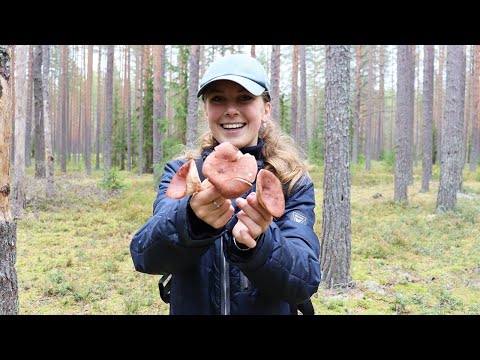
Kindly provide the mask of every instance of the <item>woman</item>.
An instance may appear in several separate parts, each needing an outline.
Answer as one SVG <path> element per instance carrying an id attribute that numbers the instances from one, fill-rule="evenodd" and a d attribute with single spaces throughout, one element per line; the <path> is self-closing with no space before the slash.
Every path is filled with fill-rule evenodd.
<path id="1" fill-rule="evenodd" d="M 313 229 L 315 221 L 314 209 L 315 205 L 314 186 L 307 172 L 305 162 L 299 154 L 292 139 L 280 131 L 270 119 L 271 107 L 268 78 L 263 67 L 256 59 L 244 54 L 224 56 L 212 63 L 201 80 L 197 97 L 202 97 L 209 130 L 203 137 L 199 151 L 188 152 L 180 159 L 172 160 L 165 166 L 154 205 L 153 215 L 132 238 L 130 248 L 135 270 L 150 274 L 172 274 L 170 314 L 296 314 L 297 305 L 306 302 L 318 289 L 320 280 L 319 241 Z M 214 186 L 181 199 L 166 198 L 166 191 L 171 180 L 179 168 L 191 158 L 207 158 L 215 146 L 228 140 L 243 152 L 255 156 L 259 169 L 268 169 L 280 179 L 284 190 L 286 212 L 276 220 L 260 204 L 256 197 L 255 185 L 238 199 L 224 199 Z"/>

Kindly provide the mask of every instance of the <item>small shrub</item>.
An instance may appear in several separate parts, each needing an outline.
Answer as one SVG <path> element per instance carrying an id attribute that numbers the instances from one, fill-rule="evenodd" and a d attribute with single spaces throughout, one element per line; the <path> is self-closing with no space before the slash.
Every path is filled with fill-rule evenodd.
<path id="1" fill-rule="evenodd" d="M 124 179 L 120 178 L 118 174 L 118 170 L 116 167 L 112 167 L 109 172 L 107 179 L 99 183 L 99 187 L 102 189 L 113 190 L 121 190 L 125 188 L 126 186 L 124 182 Z"/>

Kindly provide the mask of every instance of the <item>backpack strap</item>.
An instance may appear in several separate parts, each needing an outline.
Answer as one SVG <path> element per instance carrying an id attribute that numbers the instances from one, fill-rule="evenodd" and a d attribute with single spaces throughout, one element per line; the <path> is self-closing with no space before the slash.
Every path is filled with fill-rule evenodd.
<path id="1" fill-rule="evenodd" d="M 158 282 L 159 291 L 161 299 L 166 303 L 170 303 L 171 278 L 169 279 L 168 279 L 171 274 L 166 274 L 161 277 Z"/>
<path id="2" fill-rule="evenodd" d="M 301 304 L 298 304 L 297 306 L 299 311 L 304 315 L 314 315 L 314 308 L 311 299 L 308 299 L 308 300 Z"/>
<path id="3" fill-rule="evenodd" d="M 166 274 L 161 277 L 158 282 L 158 286 L 161 299 L 167 304 L 171 303 L 170 302 L 171 281 L 172 277 L 170 275 L 172 274 Z M 201 156 L 200 158 L 195 159 L 195 161 L 197 168 L 198 174 L 202 182 L 205 179 L 202 173 L 203 160 Z"/>

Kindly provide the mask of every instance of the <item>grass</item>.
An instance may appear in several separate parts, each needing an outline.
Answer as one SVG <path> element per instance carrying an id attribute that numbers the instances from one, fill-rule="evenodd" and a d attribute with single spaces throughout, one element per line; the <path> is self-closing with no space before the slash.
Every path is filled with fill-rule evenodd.
<path id="1" fill-rule="evenodd" d="M 332 289 L 320 288 L 313 298 L 316 314 L 480 314 L 480 173 L 464 172 L 464 193 L 458 195 L 457 210 L 436 215 L 435 206 L 438 188 L 438 177 L 431 181 L 429 193 L 419 193 L 421 182 L 421 168 L 415 168 L 414 183 L 409 189 L 409 204 L 397 204 L 393 202 L 393 173 L 390 165 L 373 161 L 371 171 L 366 173 L 360 165 L 352 166 L 351 206 L 352 224 L 351 282 L 346 286 Z M 78 165 L 65 174 L 56 173 L 55 184 L 58 194 L 54 200 L 45 199 L 45 182 L 33 179 L 33 167 L 27 168 L 27 207 L 25 216 L 17 222 L 17 272 L 19 287 L 19 314 L 168 314 L 168 307 L 159 298 L 157 283 L 159 277 L 135 272 L 129 251 L 130 239 L 152 213 L 152 204 L 156 195 L 151 174 L 137 175 L 119 171 L 120 180 L 125 184 L 124 190 L 110 191 L 98 187 L 104 171 L 94 171 L 88 178 Z M 312 168 L 311 174 L 316 184 L 316 218 L 315 231 L 321 236 L 323 174 L 321 168 Z"/>

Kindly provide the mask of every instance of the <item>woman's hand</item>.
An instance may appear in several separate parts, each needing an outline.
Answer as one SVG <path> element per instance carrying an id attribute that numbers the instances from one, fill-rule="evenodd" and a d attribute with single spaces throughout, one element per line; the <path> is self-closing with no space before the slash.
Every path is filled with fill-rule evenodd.
<path id="1" fill-rule="evenodd" d="M 221 196 L 214 186 L 208 183 L 209 187 L 192 195 L 190 202 L 190 206 L 197 217 L 216 229 L 223 227 L 230 219 L 235 212 L 230 199 L 226 199 Z M 205 180 L 202 186 L 205 186 Z"/>
<path id="2" fill-rule="evenodd" d="M 265 232 L 268 228 L 273 219 L 272 215 L 259 203 L 255 192 L 253 192 L 248 195 L 246 199 L 240 198 L 236 198 L 236 204 L 241 210 L 237 215 L 238 221 L 232 231 L 232 235 L 234 236 L 237 243 L 241 243 L 253 249 L 256 245 L 255 239 Z"/>

